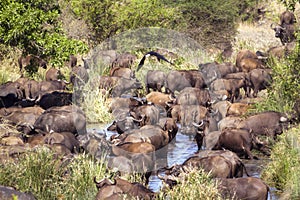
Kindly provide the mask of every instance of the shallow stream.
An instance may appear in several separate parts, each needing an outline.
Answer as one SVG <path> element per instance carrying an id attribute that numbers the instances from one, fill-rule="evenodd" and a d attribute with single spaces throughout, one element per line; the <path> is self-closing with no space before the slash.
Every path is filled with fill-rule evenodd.
<path id="1" fill-rule="evenodd" d="M 172 166 L 174 164 L 181 164 L 196 152 L 198 148 L 195 141 L 191 137 L 181 134 L 179 131 L 176 136 L 176 141 L 172 144 L 168 146 L 168 155 L 167 153 L 168 166 Z M 262 158 L 259 160 L 249 160 L 243 159 L 243 163 L 245 164 L 247 171 L 250 176 L 256 177 L 260 177 L 261 172 L 268 162 L 268 158 Z M 152 191 L 156 192 L 159 191 L 162 186 L 162 181 L 156 176 L 152 175 L 150 178 L 149 187 Z M 97 132 L 103 133 L 104 131 L 107 135 L 107 139 L 115 132 L 110 132 L 106 130 L 107 125 L 99 124 L 93 124 L 88 126 L 88 131 L 93 130 L 93 129 Z M 276 188 L 270 188 L 271 192 L 270 193 L 268 199 L 277 200 L 279 199 L 279 195 L 276 192 Z"/>

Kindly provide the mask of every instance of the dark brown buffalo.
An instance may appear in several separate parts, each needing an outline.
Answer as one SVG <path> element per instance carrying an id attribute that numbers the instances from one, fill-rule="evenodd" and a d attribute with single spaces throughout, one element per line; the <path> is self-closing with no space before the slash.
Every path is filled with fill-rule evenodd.
<path id="1" fill-rule="evenodd" d="M 64 91 L 60 91 L 56 90 L 58 91 L 53 91 L 43 94 L 37 104 L 44 109 L 47 109 L 51 107 L 58 106 L 64 106 L 72 104 L 73 94 L 69 92 Z"/>
<path id="2" fill-rule="evenodd" d="M 281 42 L 283 46 L 284 45 L 291 42 L 295 41 L 296 38 L 295 33 L 295 25 L 293 24 L 285 24 L 277 25 L 271 24 L 271 28 L 275 31 L 275 37 L 280 39 Z"/>
<path id="3" fill-rule="evenodd" d="M 171 105 L 167 112 L 167 116 L 172 118 L 173 119 L 177 122 L 180 122 L 181 120 L 180 114 L 181 112 L 181 105 L 177 105 L 177 104 L 175 105 Z"/>
<path id="4" fill-rule="evenodd" d="M 142 85 L 141 82 L 136 79 L 128 79 L 120 77 L 101 76 L 100 79 L 99 89 L 104 89 L 108 91 L 110 91 L 112 97 L 119 97 L 123 94 L 130 92 L 131 89 L 142 89 Z"/>
<path id="5" fill-rule="evenodd" d="M 230 62 L 222 63 L 220 64 L 216 62 L 212 62 L 212 63 L 199 64 L 199 69 L 202 73 L 206 84 L 209 85 L 210 85 L 210 83 L 219 78 L 224 78 L 227 74 L 232 73 L 234 73 L 238 71 L 238 68 L 231 63 Z"/>
<path id="6" fill-rule="evenodd" d="M 266 88 L 271 85 L 272 78 L 271 75 L 271 69 L 255 69 L 250 72 L 249 73 L 249 78 L 250 86 L 253 90 L 253 97 L 257 97 L 258 92 L 264 89 L 268 89 Z"/>
<path id="7" fill-rule="evenodd" d="M 244 79 L 218 79 L 212 82 L 210 88 L 214 91 L 225 90 L 229 93 L 230 97 L 230 101 L 233 102 L 240 98 L 240 88 L 244 88 L 246 84 L 246 80 Z"/>
<path id="8" fill-rule="evenodd" d="M 44 111 L 42 108 L 38 107 L 26 107 L 28 108 L 23 108 L 7 109 L 6 114 L 2 117 L 5 119 L 9 120 L 12 124 L 16 125 L 18 130 L 26 134 L 27 134 L 33 129 L 34 125 L 35 122 L 38 118 Z"/>
<path id="9" fill-rule="evenodd" d="M 51 67 L 52 68 L 48 69 L 45 75 L 45 80 L 48 81 L 59 80 L 60 76 L 62 76 L 61 72 L 59 72 L 61 71 L 55 68 Z"/>
<path id="10" fill-rule="evenodd" d="M 96 178 L 94 178 L 94 181 L 98 190 L 97 197 L 96 195 L 96 200 L 113 199 L 111 198 L 119 199 L 123 199 L 123 198 L 125 194 L 127 198 L 134 198 L 150 200 L 155 198 L 155 193 L 148 189 L 143 185 L 139 183 L 136 182 L 132 183 L 120 178 L 115 178 L 113 183 L 109 179 L 104 179 L 98 182 L 97 183 Z"/>
<path id="11" fill-rule="evenodd" d="M 181 126 L 181 130 L 180 128 L 181 133 L 191 135 L 196 135 L 197 133 L 198 127 L 194 125 L 202 123 L 202 120 L 206 119 L 208 117 L 209 113 L 208 109 L 205 107 L 198 105 L 184 105 L 179 109 L 181 110 L 180 114 L 181 122 L 180 120 Z"/>
<path id="12" fill-rule="evenodd" d="M 137 120 L 135 119 L 131 116 L 129 116 L 129 110 L 125 110 L 126 113 L 122 115 L 119 115 L 117 119 L 115 119 L 111 125 L 106 129 L 109 131 L 115 131 L 119 134 L 121 134 L 129 130 L 136 129 L 140 127 L 140 122 L 143 120 Z"/>
<path id="13" fill-rule="evenodd" d="M 74 134 L 85 134 L 86 132 L 86 118 L 84 112 L 78 107 L 74 105 L 70 105 L 68 106 L 56 107 L 52 107 L 43 112 L 34 123 L 34 128 L 37 129 L 48 132 L 52 131 L 57 132 L 70 132 Z"/>
<path id="14" fill-rule="evenodd" d="M 281 25 L 286 24 L 292 24 L 296 23 L 296 18 L 293 12 L 286 10 L 288 11 L 284 11 L 280 16 L 280 23 Z"/>
<path id="15" fill-rule="evenodd" d="M 288 118 L 282 113 L 273 111 L 268 111 L 264 112 L 258 113 L 248 117 L 237 125 L 238 128 L 243 128 L 245 129 L 252 130 L 253 134 L 258 135 L 265 135 L 274 138 L 277 136 L 275 135 L 281 134 L 283 130 L 283 128 L 286 128 L 288 122 Z"/>
<path id="16" fill-rule="evenodd" d="M 89 75 L 87 71 L 87 69 L 80 65 L 78 66 L 74 66 L 70 74 L 70 81 L 76 89 L 82 89 L 83 86 L 87 83 L 89 79 Z"/>
<path id="17" fill-rule="evenodd" d="M 244 164 L 237 154 L 231 151 L 225 150 L 203 150 L 197 152 L 196 156 L 200 157 L 204 157 L 216 155 L 222 156 L 228 160 L 231 163 L 232 169 L 231 173 L 232 177 L 236 178 L 237 177 L 243 177 L 244 171 L 246 175 L 249 176 L 249 175 Z"/>
<path id="18" fill-rule="evenodd" d="M 0 85 L 0 108 L 6 107 L 5 108 L 13 106 L 15 103 L 23 99 L 24 95 L 23 92 L 24 86 L 17 82 L 7 82 L 7 83 Z"/>
<path id="19" fill-rule="evenodd" d="M 25 87 L 25 96 L 27 100 L 34 101 L 38 102 L 44 94 L 55 91 L 60 90 L 65 90 L 66 88 L 66 82 L 61 80 L 48 81 L 44 81 L 38 82 L 34 80 L 30 80 L 28 81 L 27 81 L 24 87 Z"/>
<path id="20" fill-rule="evenodd" d="M 225 149 L 230 150 L 236 153 L 240 156 L 245 156 L 245 158 L 252 159 L 254 158 L 251 152 L 252 149 L 255 148 L 262 151 L 264 153 L 265 153 L 264 148 L 265 148 L 264 144 L 257 139 L 252 132 L 245 129 L 226 129 L 222 131 L 216 144 L 213 148 L 213 150 L 220 150 Z"/>
<path id="21" fill-rule="evenodd" d="M 164 129 L 157 125 L 146 125 L 139 129 L 135 129 L 127 131 L 124 133 L 114 138 L 113 141 L 117 141 L 134 143 L 141 142 L 146 142 L 150 143 L 155 146 L 156 151 L 157 150 L 163 147 L 169 143 L 173 138 L 170 138 L 169 135 L 168 131 Z"/>
<path id="22" fill-rule="evenodd" d="M 246 200 L 267 200 L 268 198 L 269 187 L 260 179 L 255 177 L 247 177 L 243 178 L 228 179 L 221 178 L 223 179 L 217 179 L 218 185 L 218 189 L 222 195 L 223 200 L 224 199 L 232 199 L 237 200 L 241 199 Z"/>
<path id="23" fill-rule="evenodd" d="M 243 120 L 244 119 L 238 116 L 228 116 L 224 118 L 218 122 L 218 130 L 222 131 L 227 128 L 236 128 Z"/>
<path id="24" fill-rule="evenodd" d="M 159 70 L 148 70 L 146 76 L 145 81 L 146 89 L 146 93 L 149 93 L 151 88 L 154 91 L 162 92 L 162 89 L 165 85 L 167 75 L 163 71 Z"/>
<path id="25" fill-rule="evenodd" d="M 45 135 L 44 142 L 46 144 L 52 145 L 57 144 L 64 146 L 72 153 L 78 153 L 80 149 L 79 142 L 76 138 L 74 134 L 69 132 L 63 132 L 59 133 L 55 132 L 50 132 Z"/>
<path id="26" fill-rule="evenodd" d="M 130 113 L 136 120 L 140 120 L 140 126 L 149 125 L 154 125 L 158 123 L 160 115 L 160 111 L 158 107 L 156 105 L 152 105 L 146 104 L 148 105 L 144 105 L 137 107 L 132 108 Z"/>
<path id="27" fill-rule="evenodd" d="M 75 67 L 77 64 L 77 57 L 73 55 L 70 55 L 69 58 L 69 64 L 71 68 Z"/>
<path id="28" fill-rule="evenodd" d="M 211 155 L 203 156 L 199 155 L 193 156 L 187 159 L 183 164 L 179 165 L 174 165 L 169 168 L 165 168 L 166 170 L 165 172 L 166 176 L 162 177 L 163 176 L 159 176 L 159 178 L 166 182 L 171 188 L 175 185 L 176 185 L 176 180 L 181 178 L 183 174 L 186 174 L 195 169 L 203 169 L 205 172 L 210 173 L 212 177 L 217 178 L 234 178 L 233 173 L 234 171 L 232 163 L 229 159 L 221 155 L 216 153 Z"/>
<path id="29" fill-rule="evenodd" d="M 111 112 L 117 109 L 123 108 L 127 108 L 132 109 L 134 107 L 140 106 L 144 104 L 145 102 L 141 99 L 132 97 L 128 98 L 117 97 L 115 98 L 111 98 L 111 103 L 110 101 L 109 109 Z"/>
<path id="30" fill-rule="evenodd" d="M 29 54 L 30 55 L 25 56 L 21 56 L 18 60 L 18 64 L 21 72 L 23 68 L 34 67 L 34 68 L 41 67 L 45 69 L 47 68 L 47 62 L 38 56 Z M 35 69 L 36 71 L 38 70 L 36 69 Z"/>
<path id="31" fill-rule="evenodd" d="M 199 105 L 203 106 L 208 107 L 212 104 L 210 95 L 209 90 L 205 89 L 201 89 L 192 87 L 186 87 L 180 92 L 176 99 L 176 103 L 180 105 Z"/>
<path id="32" fill-rule="evenodd" d="M 243 50 L 239 51 L 236 57 L 236 67 L 240 70 L 238 71 L 242 71 L 241 61 L 246 58 L 257 59 L 258 59 L 258 56 L 253 52 L 249 50 Z"/>
<path id="33" fill-rule="evenodd" d="M 119 55 L 118 55 L 116 59 L 112 62 L 112 66 L 113 68 L 116 67 L 131 68 L 132 65 L 137 58 L 136 56 L 127 52 Z"/>
<path id="34" fill-rule="evenodd" d="M 180 91 L 187 87 L 193 87 L 201 89 L 206 87 L 206 84 L 204 79 L 200 71 L 196 70 L 175 70 L 169 72 L 166 79 L 166 93 L 169 93 L 174 94 L 176 90 L 177 91 L 181 92 Z"/>
<path id="35" fill-rule="evenodd" d="M 240 61 L 240 67 L 242 68 L 240 68 L 242 72 L 249 72 L 254 69 L 261 68 L 263 68 L 263 64 L 261 60 L 254 58 L 245 58 Z"/>
<path id="36" fill-rule="evenodd" d="M 135 76 L 135 72 L 128 68 L 119 67 L 115 67 L 111 69 L 110 72 L 110 76 L 121 77 L 128 79 L 132 79 L 136 78 Z"/>
<path id="37" fill-rule="evenodd" d="M 159 126 L 163 128 L 163 129 L 168 131 L 169 139 L 170 137 L 169 141 L 170 141 L 175 138 L 178 131 L 178 127 L 175 120 L 173 118 L 163 117 L 165 118 L 160 118 L 158 124 Z"/>

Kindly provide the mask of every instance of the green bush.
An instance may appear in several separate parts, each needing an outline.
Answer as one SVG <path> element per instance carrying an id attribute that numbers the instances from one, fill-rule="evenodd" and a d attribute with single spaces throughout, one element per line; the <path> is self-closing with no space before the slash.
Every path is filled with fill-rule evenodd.
<path id="1" fill-rule="evenodd" d="M 29 152 L 23 155 L 21 155 L 18 162 L 12 161 L 8 161 L 5 163 L 0 164 L 0 185 L 12 186 L 21 191 L 28 191 L 33 193 L 36 198 L 40 200 L 61 199 L 92 199 L 96 196 L 97 192 L 93 179 L 96 176 L 98 180 L 110 175 L 110 173 L 107 169 L 106 165 L 103 160 L 101 161 L 96 161 L 92 158 L 84 154 L 76 155 L 74 157 L 70 158 L 58 156 L 46 148 L 39 148 L 34 152 Z"/>
<path id="2" fill-rule="evenodd" d="M 284 195 L 289 197 L 287 199 L 300 199 L 300 183 L 299 179 L 300 173 L 300 159 L 299 161 L 300 155 L 300 135 L 299 137 L 300 125 L 287 131 L 283 134 L 279 136 L 279 140 L 275 145 L 272 150 L 271 155 L 271 161 L 266 168 L 262 171 L 262 178 L 271 186 L 275 187 L 279 189 L 285 193 Z"/>
<path id="3" fill-rule="evenodd" d="M 68 39 L 61 28 L 61 25 L 58 19 L 60 13 L 60 9 L 57 1 L 51 0 L 14 0 L 12 1 L 4 0 L 0 2 L 0 43 L 11 46 L 15 46 L 21 49 L 25 55 L 30 53 L 41 56 L 43 58 L 49 58 L 49 63 L 53 65 L 60 66 L 68 59 L 70 54 L 82 53 L 87 50 L 87 46 L 81 41 Z"/>

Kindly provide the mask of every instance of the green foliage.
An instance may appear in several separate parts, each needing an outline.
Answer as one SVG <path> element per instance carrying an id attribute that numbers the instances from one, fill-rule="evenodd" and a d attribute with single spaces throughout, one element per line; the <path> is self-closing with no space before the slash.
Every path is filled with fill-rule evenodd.
<path id="1" fill-rule="evenodd" d="M 52 199 L 93 199 L 96 195 L 97 191 L 93 179 L 96 176 L 98 180 L 111 175 L 103 161 L 96 161 L 90 157 L 84 154 L 78 155 L 72 158 L 63 158 L 56 155 L 48 149 L 44 148 L 40 148 L 33 152 L 29 152 L 21 156 L 17 164 L 13 161 L 6 162 L 5 164 L 0 164 L 0 185 L 12 186 L 21 191 L 29 191 L 33 193 L 37 199 L 43 200 Z"/>
<path id="2" fill-rule="evenodd" d="M 170 8 L 162 4 L 161 0 L 127 0 L 125 1 L 109 0 L 100 1 L 96 0 L 74 0 L 70 1 L 73 12 L 79 17 L 85 19 L 94 32 L 94 36 L 93 40 L 97 41 L 99 43 L 108 38 L 114 35 L 127 30 L 131 30 L 143 27 L 155 26 L 163 28 L 165 27 L 170 28 L 175 27 L 175 20 L 178 15 L 175 8 Z"/>
<path id="3" fill-rule="evenodd" d="M 266 180 L 269 185 L 277 188 L 283 191 L 290 197 L 285 199 L 299 199 L 300 195 L 300 183 L 299 179 L 300 173 L 300 167 L 299 169 L 300 161 L 299 159 L 300 155 L 300 135 L 299 137 L 300 125 L 287 131 L 278 138 L 279 140 L 273 148 L 271 154 L 271 161 L 268 165 L 263 171 L 262 176 L 263 179 Z"/>
<path id="4" fill-rule="evenodd" d="M 12 0 L 14 1 L 3 0 L 0 4 L 0 43 L 12 46 L 15 46 L 23 50 L 24 55 L 29 53 L 38 55 L 44 58 L 51 57 L 50 64 L 57 65 L 62 65 L 68 58 L 70 54 L 82 53 L 87 50 L 87 46 L 82 42 L 68 39 L 64 34 L 59 21 L 57 20 L 60 14 L 60 10 L 57 1 L 51 0 L 32 0 L 28 1 L 22 0 Z"/>
<path id="5" fill-rule="evenodd" d="M 286 8 L 286 9 L 294 12 L 295 10 L 296 3 L 300 1 L 298 0 L 278 0 L 279 2 L 283 4 Z"/>
<path id="6" fill-rule="evenodd" d="M 300 54 L 300 40 L 298 39 L 295 49 L 291 55 L 286 59 L 277 60 L 276 58 L 272 58 L 272 61 L 269 62 L 269 65 L 272 69 L 272 84 L 270 88 L 268 88 L 268 96 L 266 100 L 256 105 L 258 111 L 267 110 L 271 110 L 290 113 L 292 110 L 294 104 L 299 98 L 300 82 L 299 78 L 300 74 L 300 65 L 299 61 L 300 57 L 299 52 Z"/>
<path id="7" fill-rule="evenodd" d="M 215 182 L 211 177 L 211 176 L 202 170 L 191 170 L 191 172 L 187 174 L 185 173 L 181 173 L 183 174 L 177 181 L 178 185 L 174 186 L 174 188 L 170 189 L 166 189 L 166 190 L 163 194 L 161 191 L 159 198 L 160 199 L 173 199 L 179 200 L 184 199 L 194 199 L 213 200 L 217 200 L 222 199 L 217 189 L 216 183 Z"/>

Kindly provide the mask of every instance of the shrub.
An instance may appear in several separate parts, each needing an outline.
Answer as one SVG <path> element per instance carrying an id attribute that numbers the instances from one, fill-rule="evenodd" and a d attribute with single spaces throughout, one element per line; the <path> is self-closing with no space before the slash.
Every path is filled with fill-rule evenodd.
<path id="1" fill-rule="evenodd" d="M 31 1 L 15 0 L 12 1 L 4 0 L 0 4 L 0 42 L 6 45 L 18 47 L 22 50 L 24 54 L 33 54 L 38 55 L 44 58 L 50 57 L 49 63 L 58 66 L 56 65 L 61 65 L 68 59 L 70 54 L 82 53 L 87 50 L 87 46 L 82 41 L 72 40 L 68 39 L 64 34 L 58 19 L 60 13 L 60 9 L 57 1 L 51 0 L 29 0 Z"/>
<path id="2" fill-rule="evenodd" d="M 48 199 L 92 199 L 96 196 L 97 190 L 93 181 L 93 178 L 101 179 L 106 176 L 110 176 L 110 172 L 107 169 L 106 164 L 102 161 L 96 161 L 92 158 L 84 154 L 76 155 L 72 158 L 65 158 L 56 155 L 47 148 L 39 148 L 34 152 L 28 152 L 25 154 L 20 156 L 17 162 L 13 161 L 6 162 L 5 164 L 0 164 L 0 185 L 12 186 L 21 191 L 31 191 L 37 199 L 45 200 Z"/>
<path id="3" fill-rule="evenodd" d="M 279 136 L 279 140 L 275 145 L 272 150 L 271 155 L 271 161 L 266 168 L 262 171 L 262 177 L 269 185 L 277 188 L 284 192 L 288 199 L 299 199 L 300 195 L 299 190 L 300 192 L 300 183 L 299 179 L 300 173 L 300 167 L 299 169 L 300 161 L 299 159 L 300 155 L 300 135 L 299 137 L 300 125 L 287 131 L 283 134 Z"/>

